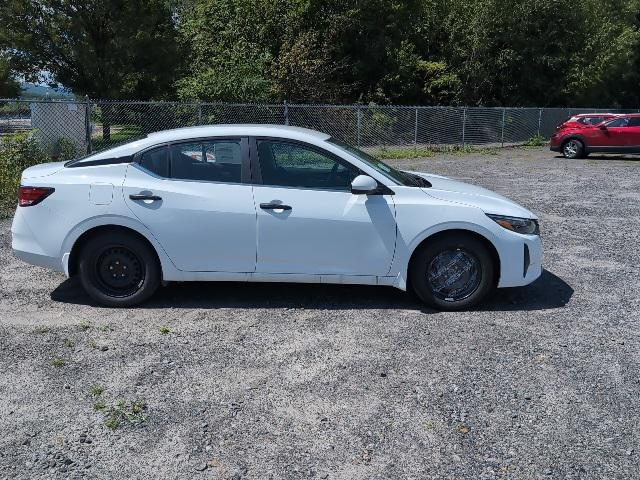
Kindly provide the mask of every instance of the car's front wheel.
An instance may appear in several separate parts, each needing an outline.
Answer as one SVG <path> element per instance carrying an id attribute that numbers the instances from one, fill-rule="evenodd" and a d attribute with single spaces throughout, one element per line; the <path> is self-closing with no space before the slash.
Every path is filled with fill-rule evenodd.
<path id="1" fill-rule="evenodd" d="M 155 254 L 146 242 L 134 235 L 126 232 L 114 232 L 90 238 L 83 246 L 79 258 L 79 273 L 82 285 L 88 294 L 95 300 L 101 304 L 112 307 L 126 307 L 140 304 L 151 297 L 160 284 L 160 268 Z"/>
<path id="2" fill-rule="evenodd" d="M 577 139 L 570 139 L 563 144 L 563 154 L 565 158 L 572 159 L 582 158 L 585 154 L 585 148 L 583 142 Z"/>
<path id="3" fill-rule="evenodd" d="M 491 255 L 487 248 L 482 242 L 470 235 L 456 233 L 439 237 L 431 241 L 427 241 L 413 257 L 410 267 L 410 277 L 413 288 L 419 298 L 429 305 L 439 310 L 447 310 L 452 311 L 470 308 L 484 299 L 494 287 L 494 267 Z"/>

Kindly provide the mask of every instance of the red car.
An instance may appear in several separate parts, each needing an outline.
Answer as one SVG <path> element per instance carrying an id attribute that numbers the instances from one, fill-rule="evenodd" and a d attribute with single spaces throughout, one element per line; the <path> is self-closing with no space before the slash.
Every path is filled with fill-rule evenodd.
<path id="1" fill-rule="evenodd" d="M 563 126 L 552 135 L 550 145 L 552 151 L 561 152 L 567 158 L 582 158 L 592 152 L 613 153 L 640 153 L 640 114 L 615 115 L 615 116 L 595 125 L 578 125 L 568 123 Z"/>
<path id="2" fill-rule="evenodd" d="M 567 120 L 561 123 L 556 127 L 556 131 L 566 128 L 573 127 L 582 128 L 588 126 L 596 125 L 620 115 L 621 114 L 607 113 L 585 113 L 583 114 L 578 114 L 571 117 Z"/>

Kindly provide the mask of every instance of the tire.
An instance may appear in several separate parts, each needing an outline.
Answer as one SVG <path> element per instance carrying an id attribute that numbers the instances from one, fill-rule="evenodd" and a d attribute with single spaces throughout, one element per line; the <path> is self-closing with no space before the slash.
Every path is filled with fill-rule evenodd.
<path id="1" fill-rule="evenodd" d="M 82 248 L 79 259 L 79 274 L 82 285 L 89 296 L 102 305 L 110 307 L 128 307 L 138 305 L 149 299 L 159 286 L 161 279 L 160 267 L 155 253 L 147 243 L 135 235 L 125 232 L 114 232 L 90 238 Z"/>
<path id="2" fill-rule="evenodd" d="M 569 139 L 563 144 L 562 148 L 562 152 L 565 158 L 572 159 L 577 159 L 585 157 L 585 149 L 584 144 L 581 140 L 575 139 Z"/>
<path id="3" fill-rule="evenodd" d="M 457 233 L 440 237 L 432 241 L 427 240 L 426 244 L 413 256 L 410 267 L 410 280 L 416 294 L 426 304 L 438 310 L 453 311 L 468 309 L 478 304 L 493 290 L 495 274 L 492 257 L 486 246 L 480 241 L 469 235 Z M 457 282 L 447 283 L 457 277 Z"/>

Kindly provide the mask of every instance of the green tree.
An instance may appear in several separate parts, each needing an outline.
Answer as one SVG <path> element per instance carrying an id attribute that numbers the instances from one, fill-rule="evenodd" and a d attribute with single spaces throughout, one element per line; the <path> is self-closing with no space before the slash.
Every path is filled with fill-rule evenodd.
<path id="1" fill-rule="evenodd" d="M 0 98 L 12 98 L 16 97 L 20 94 L 21 88 L 19 82 L 16 80 L 10 67 L 10 63 L 7 57 L 0 55 Z"/>
<path id="2" fill-rule="evenodd" d="M 0 10 L 0 22 L 5 30 L 3 44 L 14 52 L 15 68 L 29 79 L 42 79 L 43 72 L 48 72 L 54 81 L 71 89 L 74 93 L 102 99 L 143 99 L 156 98 L 171 94 L 178 58 L 173 11 L 166 0 L 22 0 L 6 0 Z M 109 113 L 103 109 L 105 137 L 109 137 Z"/>

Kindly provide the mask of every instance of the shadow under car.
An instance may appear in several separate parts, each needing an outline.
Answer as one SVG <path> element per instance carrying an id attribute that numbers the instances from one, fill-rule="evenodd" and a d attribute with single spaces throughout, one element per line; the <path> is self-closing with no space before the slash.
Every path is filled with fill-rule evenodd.
<path id="1" fill-rule="evenodd" d="M 146 303 L 136 308 L 292 308 L 344 310 L 371 309 L 410 309 L 430 313 L 436 312 L 424 305 L 412 294 L 391 287 L 351 285 L 231 282 L 174 282 L 161 289 Z M 545 269 L 540 278 L 531 284 L 523 287 L 498 289 L 485 301 L 472 310 L 480 311 L 542 310 L 562 307 L 568 303 L 574 291 L 564 280 Z M 72 278 L 64 281 L 51 294 L 51 300 L 63 303 L 98 306 L 84 291 L 78 279 Z"/>

